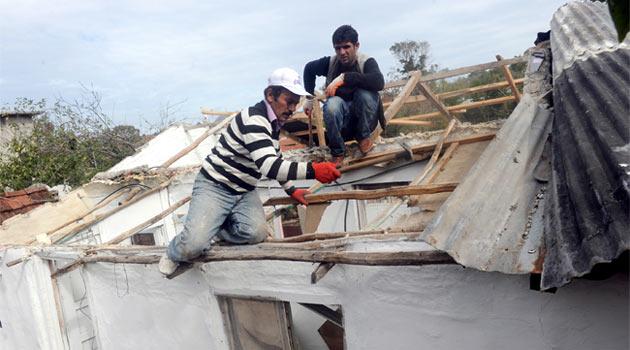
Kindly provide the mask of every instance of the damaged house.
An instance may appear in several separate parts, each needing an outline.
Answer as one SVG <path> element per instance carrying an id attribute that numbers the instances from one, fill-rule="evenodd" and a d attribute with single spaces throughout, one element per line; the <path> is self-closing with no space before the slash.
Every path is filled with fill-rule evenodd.
<path id="1" fill-rule="evenodd" d="M 257 190 L 265 204 L 270 230 L 268 241 L 250 246 L 214 245 L 191 269 L 168 281 L 158 272 L 157 263 L 168 241 L 182 229 L 198 167 L 230 117 L 213 126 L 171 127 L 150 141 L 138 152 L 59 200 L 6 220 L 0 227 L 0 346 L 9 349 L 400 349 L 419 348 L 442 349 L 624 349 L 628 344 L 628 261 L 630 124 L 627 93 L 630 55 L 627 40 L 619 44 L 605 4 L 593 2 L 572 2 L 560 8 L 551 20 L 551 40 L 528 50 L 523 57 L 426 75 L 412 74 L 408 80 L 389 83 L 387 88 L 401 88 L 385 112 L 391 123 L 421 123 L 437 117 L 449 125 L 442 130 L 380 140 L 374 152 L 364 158 L 350 158 L 338 183 L 323 187 L 313 181 L 296 181 L 296 186 L 313 190 L 308 207 L 295 209 L 276 181 L 261 181 Z M 468 90 L 435 95 L 426 83 L 482 69 L 503 69 L 511 95 L 483 103 L 519 102 L 507 120 L 474 125 L 458 122 L 457 114 L 479 102 L 456 106 L 444 106 L 445 94 L 465 94 Z M 317 116 L 305 131 L 295 129 L 286 136 L 297 142 L 324 143 L 325 133 Z M 435 105 L 436 113 L 392 119 L 403 104 L 424 99 Z M 313 147 L 286 152 L 285 158 L 320 159 L 325 152 Z M 517 83 L 512 77 L 507 65 L 524 60 L 528 63 L 525 80 Z M 522 94 L 515 86 L 524 83 Z"/>

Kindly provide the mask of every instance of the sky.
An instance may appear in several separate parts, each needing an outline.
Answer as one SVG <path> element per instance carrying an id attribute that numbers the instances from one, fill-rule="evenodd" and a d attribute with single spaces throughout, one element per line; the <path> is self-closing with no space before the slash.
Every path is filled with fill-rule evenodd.
<path id="1" fill-rule="evenodd" d="M 301 73 L 306 62 L 333 54 L 331 34 L 341 24 L 351 24 L 359 33 L 360 51 L 375 58 L 385 76 L 394 69 L 395 61 L 388 48 L 396 42 L 407 40 L 429 41 L 431 48 L 431 62 L 442 68 L 454 68 L 494 61 L 496 53 L 508 58 L 522 54 L 535 40 L 537 32 L 548 30 L 552 14 L 566 1 L 546 0 L 372 1 L 321 0 L 316 2 L 239 0 L 235 1 L 170 1 L 154 0 L 102 1 L 0 0 L 0 106 L 12 105 L 18 97 L 53 100 L 60 97 L 69 100 L 80 98 L 87 88 L 101 94 L 103 111 L 119 124 L 130 124 L 141 128 L 159 123 L 166 114 L 171 119 L 194 122 L 203 120 L 201 106 L 223 111 L 239 110 L 260 101 L 269 75 L 276 67 L 290 67 Z"/>

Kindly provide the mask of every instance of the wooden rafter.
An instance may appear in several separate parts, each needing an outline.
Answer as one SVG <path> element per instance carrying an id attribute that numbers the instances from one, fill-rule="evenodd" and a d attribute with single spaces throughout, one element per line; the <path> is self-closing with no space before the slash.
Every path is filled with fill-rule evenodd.
<path id="1" fill-rule="evenodd" d="M 501 65 L 501 68 L 508 83 L 517 102 L 520 102 L 521 97 L 520 93 L 517 88 L 510 69 L 508 65 Z M 500 62 L 504 61 L 501 55 L 496 55 L 496 58 L 498 62 Z"/>
<path id="2" fill-rule="evenodd" d="M 457 118 L 452 116 L 445 105 L 434 95 L 429 86 L 422 82 L 418 82 L 418 87 L 427 98 L 448 120 L 452 120 Z"/>
<path id="3" fill-rule="evenodd" d="M 323 203 L 334 200 L 349 199 L 361 200 L 378 199 L 388 197 L 396 197 L 410 195 L 427 194 L 447 192 L 452 192 L 456 187 L 457 183 L 445 183 L 426 186 L 404 186 L 375 190 L 353 190 L 333 192 L 328 192 L 320 194 L 309 194 L 304 196 L 309 204 Z M 291 197 L 275 197 L 267 200 L 263 205 L 265 206 L 298 203 Z"/>
<path id="4" fill-rule="evenodd" d="M 421 78 L 420 81 L 425 82 L 448 78 L 460 75 L 468 74 L 474 72 L 484 70 L 497 68 L 501 66 L 508 65 L 525 61 L 526 60 L 523 56 L 509 59 L 481 64 L 458 68 L 456 69 L 444 71 L 426 75 Z M 385 89 L 407 85 L 407 80 L 398 80 L 385 84 Z"/>
<path id="5" fill-rule="evenodd" d="M 501 81 L 499 82 L 466 88 L 447 92 L 440 93 L 436 94 L 436 97 L 441 100 L 473 94 L 483 92 L 496 90 L 508 87 L 511 85 L 506 81 Z M 405 104 L 412 103 L 418 103 L 426 101 L 428 99 L 423 95 L 415 95 L 410 97 L 404 102 Z M 518 85 L 524 83 L 524 78 L 520 78 L 518 79 L 514 79 L 514 83 Z M 384 108 L 385 107 L 389 106 L 392 102 L 387 102 L 383 103 Z"/>

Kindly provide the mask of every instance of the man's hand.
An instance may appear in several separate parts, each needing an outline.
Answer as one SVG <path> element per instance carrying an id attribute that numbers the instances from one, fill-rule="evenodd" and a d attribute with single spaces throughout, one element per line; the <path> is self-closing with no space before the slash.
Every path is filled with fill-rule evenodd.
<path id="1" fill-rule="evenodd" d="M 306 195 L 311 193 L 307 190 L 303 189 L 296 189 L 291 195 L 291 197 L 300 203 L 306 206 L 308 203 L 305 198 L 305 194 Z"/>
<path id="2" fill-rule="evenodd" d="M 313 99 L 306 99 L 305 104 L 304 102 L 303 109 L 305 114 L 310 117 L 313 109 Z"/>
<path id="3" fill-rule="evenodd" d="M 342 73 L 333 80 L 326 88 L 325 92 L 327 97 L 335 96 L 337 89 L 344 84 L 344 74 Z"/>
<path id="4" fill-rule="evenodd" d="M 323 162 L 319 163 L 313 162 L 312 166 L 315 173 L 315 177 L 319 182 L 324 183 L 329 183 L 334 181 L 341 176 L 340 172 L 336 167 L 335 163 L 329 162 Z"/>

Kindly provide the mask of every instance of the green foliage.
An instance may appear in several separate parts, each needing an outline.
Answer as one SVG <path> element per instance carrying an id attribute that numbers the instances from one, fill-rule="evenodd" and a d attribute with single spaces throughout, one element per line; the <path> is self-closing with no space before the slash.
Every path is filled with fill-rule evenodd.
<path id="1" fill-rule="evenodd" d="M 35 102 L 24 98 L 18 99 L 12 108 L 4 107 L 5 110 L 22 111 L 44 111 L 34 118 L 32 131 L 16 131 L 16 135 L 8 145 L 8 152 L 0 161 L 0 189 L 8 187 L 18 190 L 36 183 L 43 183 L 53 186 L 59 184 L 75 186 L 85 183 L 96 173 L 109 168 L 127 156 L 132 155 L 143 140 L 139 130 L 129 125 L 114 125 L 108 117 L 100 110 L 100 97 L 91 91 L 86 102 L 57 100 L 52 106 L 48 106 L 45 100 Z"/>
<path id="2" fill-rule="evenodd" d="M 630 1 L 626 0 L 608 0 L 608 5 L 611 16 L 615 25 L 616 30 L 618 35 L 618 40 L 621 44 L 630 29 Z"/>

